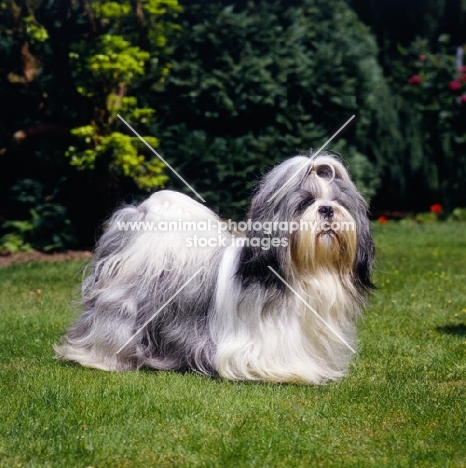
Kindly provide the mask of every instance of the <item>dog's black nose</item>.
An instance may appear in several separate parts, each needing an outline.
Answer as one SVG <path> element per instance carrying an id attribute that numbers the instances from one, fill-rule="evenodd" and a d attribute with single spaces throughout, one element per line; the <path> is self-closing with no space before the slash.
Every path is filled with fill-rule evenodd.
<path id="1" fill-rule="evenodd" d="M 333 208 L 330 206 L 323 206 L 319 207 L 318 211 L 322 216 L 326 218 L 330 218 L 333 216 L 334 212 Z"/>

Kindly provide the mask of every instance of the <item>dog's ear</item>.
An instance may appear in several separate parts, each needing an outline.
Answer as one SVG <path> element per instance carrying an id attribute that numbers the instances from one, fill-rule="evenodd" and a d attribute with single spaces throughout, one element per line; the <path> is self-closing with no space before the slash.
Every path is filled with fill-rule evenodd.
<path id="1" fill-rule="evenodd" d="M 257 199 L 262 197 L 256 195 L 253 200 L 248 218 L 248 228 L 245 234 L 245 243 L 241 250 L 237 274 L 237 276 L 245 288 L 255 284 L 263 286 L 271 290 L 276 289 L 280 291 L 284 291 L 284 285 L 280 279 L 270 270 L 269 266 L 283 277 L 285 274 L 282 267 L 286 262 L 286 257 L 288 254 L 288 247 L 289 237 L 288 232 L 282 231 L 278 229 L 278 224 L 277 222 L 274 230 L 273 225 L 270 221 L 273 217 L 272 209 L 265 209 L 261 201 Z M 270 229 L 254 229 L 255 222 L 256 225 L 267 226 L 266 222 L 270 224 Z"/>
<path id="2" fill-rule="evenodd" d="M 357 238 L 356 255 L 353 272 L 355 285 L 359 292 L 364 295 L 372 291 L 376 288 L 372 282 L 371 277 L 375 261 L 375 245 L 372 237 L 369 216 L 369 209 L 368 204 L 364 198 L 359 192 L 356 186 L 345 167 L 337 160 L 330 156 L 319 157 L 319 164 L 325 164 L 332 165 L 336 179 L 342 179 L 336 183 L 341 188 L 347 187 L 344 190 L 350 201 L 350 209 L 356 221 Z"/>
<path id="3" fill-rule="evenodd" d="M 375 285 L 372 282 L 371 278 L 371 274 L 373 269 L 375 253 L 375 247 L 373 242 L 368 250 L 367 246 L 363 249 L 358 249 L 357 259 L 355 269 L 357 281 L 360 290 L 367 293 L 371 292 L 375 289 Z"/>
<path id="4" fill-rule="evenodd" d="M 375 244 L 373 240 L 370 228 L 370 223 L 367 210 L 367 204 L 361 205 L 356 217 L 357 227 L 357 247 L 355 264 L 354 269 L 354 273 L 356 285 L 359 291 L 363 293 L 369 293 L 375 289 L 375 285 L 372 283 L 371 276 L 375 261 Z"/>
<path id="5" fill-rule="evenodd" d="M 263 178 L 256 188 L 248 215 L 248 229 L 246 233 L 245 246 L 242 248 L 237 272 L 237 276 L 244 287 L 260 284 L 271 290 L 283 291 L 285 287 L 282 282 L 268 267 L 272 267 L 281 277 L 287 277 L 282 267 L 289 262 L 289 234 L 287 230 L 280 230 L 279 221 L 286 221 L 292 219 L 292 210 L 299 202 L 294 203 L 289 199 L 298 195 L 289 189 L 280 191 L 296 169 L 306 161 L 306 157 L 296 157 L 275 167 L 267 174 Z M 261 223 L 262 228 L 267 223 L 271 224 L 270 229 L 260 230 L 254 228 L 254 223 Z M 300 181 L 297 177 L 294 184 Z M 286 197 L 287 203 L 282 202 Z"/>

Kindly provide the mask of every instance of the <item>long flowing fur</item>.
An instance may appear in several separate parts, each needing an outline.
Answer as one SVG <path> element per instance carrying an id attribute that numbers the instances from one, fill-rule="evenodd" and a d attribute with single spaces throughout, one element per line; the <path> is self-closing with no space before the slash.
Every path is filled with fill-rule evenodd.
<path id="1" fill-rule="evenodd" d="M 370 277 L 374 259 L 374 248 L 367 216 L 367 204 L 357 190 L 343 165 L 333 156 L 322 155 L 311 158 L 310 164 L 270 201 L 270 199 L 309 158 L 297 156 L 275 167 L 260 183 L 253 198 L 248 218 L 252 227 L 242 234 L 243 246 L 235 244 L 235 234 L 223 232 L 224 244 L 192 248 L 189 241 L 193 234 L 217 237 L 217 232 L 183 232 L 121 229 L 121 222 L 145 223 L 178 220 L 216 224 L 221 222 L 216 214 L 185 195 L 169 191 L 157 192 L 141 204 L 119 209 L 108 222 L 108 228 L 97 244 L 95 255 L 82 286 L 82 315 L 65 336 L 61 345 L 55 347 L 58 357 L 103 370 L 119 371 L 148 367 L 162 370 L 187 368 L 206 375 L 217 375 L 232 380 L 319 383 L 340 378 L 346 373 L 356 342 L 355 321 L 372 285 Z M 353 230 L 293 231 L 279 227 L 279 221 L 318 223 L 353 223 Z M 284 243 L 266 249 L 252 239 L 269 240 L 282 239 Z M 266 232 L 253 226 L 275 221 L 274 229 Z M 291 291 L 268 267 L 273 268 L 296 292 Z M 148 321 L 147 325 L 125 346 L 129 339 Z"/>

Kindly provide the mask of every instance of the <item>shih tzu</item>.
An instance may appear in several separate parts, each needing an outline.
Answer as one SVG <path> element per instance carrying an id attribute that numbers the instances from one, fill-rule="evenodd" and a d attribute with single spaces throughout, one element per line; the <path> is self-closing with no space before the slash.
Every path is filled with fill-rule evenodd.
<path id="1" fill-rule="evenodd" d="M 116 212 L 108 222 L 108 227 L 96 246 L 95 254 L 82 285 L 82 316 L 70 329 L 56 350 L 58 358 L 79 362 L 83 366 L 112 371 L 121 371 L 147 367 L 160 370 L 190 370 L 208 375 L 217 375 L 227 379 L 318 384 L 345 376 L 356 347 L 355 321 L 372 288 L 371 273 L 374 261 L 374 247 L 367 213 L 368 207 L 340 161 L 330 154 L 316 155 L 293 157 L 273 168 L 259 183 L 254 195 L 247 220 L 231 229 L 212 211 L 185 195 L 170 191 L 158 191 L 138 206 L 127 206 Z"/>

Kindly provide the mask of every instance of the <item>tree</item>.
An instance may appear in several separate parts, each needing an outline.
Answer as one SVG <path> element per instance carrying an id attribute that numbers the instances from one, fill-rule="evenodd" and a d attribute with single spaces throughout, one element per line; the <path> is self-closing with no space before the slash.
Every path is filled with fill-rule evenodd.
<path id="1" fill-rule="evenodd" d="M 68 215 L 80 241 L 92 246 L 95 227 L 129 191 L 136 194 L 162 186 L 167 179 L 161 162 L 148 153 L 144 145 L 120 123 L 117 113 L 124 113 L 127 119 L 143 128 L 155 111 L 138 104 L 138 89 L 143 88 L 147 79 L 156 84 L 166 78 L 170 65 L 165 59 L 169 49 L 167 40 L 179 29 L 174 20 L 180 9 L 176 0 L 79 1 L 62 0 L 58 1 L 31 2 L 19 1 L 1 2 L 3 28 L 0 43 L 0 52 L 5 64 L 1 73 L 0 93 L 8 104 L 3 109 L 1 133 L 5 139 L 3 144 L 5 175 L 3 181 L 10 190 L 14 185 L 16 192 L 4 190 L 3 195 L 9 197 L 30 187 L 29 179 L 36 180 L 35 189 L 42 199 L 40 206 L 58 207 L 63 216 L 55 231 L 63 231 Z M 34 219 L 40 219 L 40 211 L 24 202 L 27 197 L 14 198 L 2 215 L 7 219 L 32 215 L 30 231 L 34 232 Z M 59 240 L 43 239 L 49 249 L 66 247 L 68 238 Z M 147 137 L 147 141 L 154 146 L 158 146 L 158 139 Z M 29 239 L 36 245 L 35 236 L 30 234 Z M 23 170 L 25 161 L 31 170 Z M 8 144 L 13 133 L 15 138 Z"/>
<path id="2" fill-rule="evenodd" d="M 466 205 L 466 193 L 463 182 L 466 177 L 466 67 L 460 63 L 461 56 L 456 56 L 457 48 L 452 45 L 449 38 L 445 35 L 433 46 L 426 40 L 417 39 L 407 48 L 399 47 L 398 59 L 393 60 L 390 79 L 393 92 L 397 99 L 401 133 L 405 144 L 398 156 L 397 170 L 403 175 L 397 178 L 394 171 L 387 172 L 385 177 L 387 189 L 383 192 L 391 204 L 390 209 L 407 203 L 410 210 L 423 211 L 432 204 L 441 203 L 446 210 L 450 211 L 457 207 Z"/>
<path id="3" fill-rule="evenodd" d="M 300 6 L 289 7 L 277 2 L 258 1 L 243 8 L 213 4 L 190 3 L 182 17 L 182 33 L 176 42 L 172 71 L 163 84 L 163 92 L 148 96 L 149 107 L 157 109 L 158 128 L 154 129 L 163 142 L 162 151 L 169 156 L 211 205 L 216 205 L 222 216 L 241 216 L 250 196 L 250 189 L 262 172 L 275 163 L 300 151 L 306 153 L 311 146 L 316 149 L 353 114 L 357 115 L 356 124 L 345 130 L 339 142 L 331 145 L 340 150 L 368 195 L 373 195 L 378 184 L 378 175 L 374 162 L 387 163 L 397 141 L 388 130 L 397 117 L 390 105 L 390 96 L 377 60 L 377 48 L 371 34 L 343 1 L 332 2 L 332 9 L 325 0 L 304 1 Z"/>

